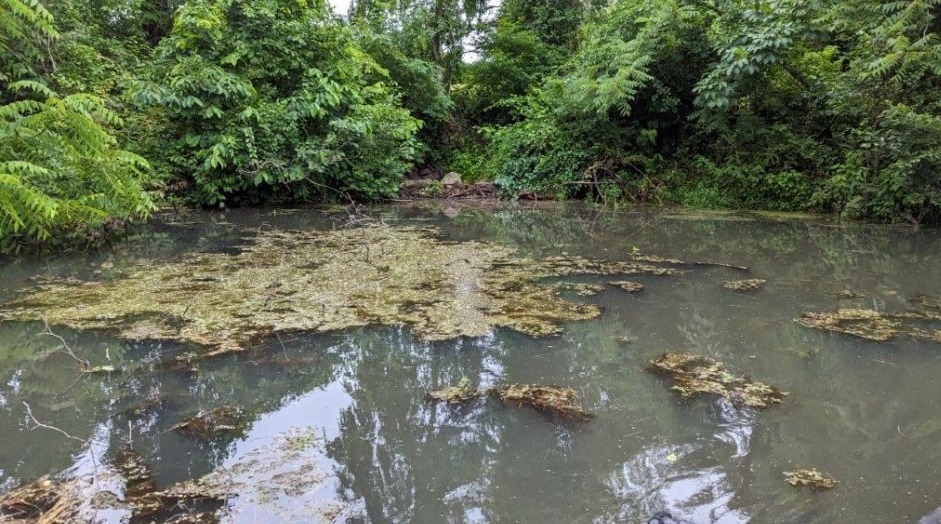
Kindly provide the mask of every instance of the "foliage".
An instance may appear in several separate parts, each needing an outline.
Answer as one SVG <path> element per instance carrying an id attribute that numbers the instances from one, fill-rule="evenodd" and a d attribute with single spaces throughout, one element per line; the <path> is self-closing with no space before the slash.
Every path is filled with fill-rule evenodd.
<path id="1" fill-rule="evenodd" d="M 467 180 L 492 179 L 509 195 L 688 204 L 697 207 L 829 211 L 853 218 L 922 223 L 941 223 L 941 105 L 935 96 L 941 86 L 941 0 L 806 0 L 525 0 L 355 0 L 346 19 L 334 15 L 325 0 L 56 0 L 0 0 L 0 185 L 0 234 L 43 238 L 61 230 L 144 215 L 152 204 L 143 189 L 153 178 L 164 193 L 206 206 L 344 199 L 377 199 L 394 195 L 408 171 L 460 171 Z"/>
<path id="2" fill-rule="evenodd" d="M 776 0 L 657 1 L 617 0 L 582 21 L 575 53 L 536 87 L 508 103 L 517 113 L 513 121 L 488 130 L 494 174 L 508 192 L 554 187 L 560 195 L 663 200 L 709 207 L 739 207 L 790 210 L 836 210 L 852 217 L 890 221 L 935 222 L 941 220 L 937 179 L 940 107 L 933 95 L 941 84 L 940 0 L 874 1 L 855 2 Z M 481 71 L 501 63 L 497 55 L 489 66 L 473 66 Z"/>
<path id="3" fill-rule="evenodd" d="M 168 178 L 193 183 L 195 201 L 205 205 L 220 205 L 233 196 L 238 202 L 308 199 L 316 195 L 372 198 L 393 195 L 415 152 L 414 135 L 420 124 L 399 106 L 398 99 L 388 83 L 388 74 L 356 44 L 350 31 L 333 20 L 325 2 L 198 0 L 189 2 L 178 11 L 172 32 L 156 49 L 150 72 L 130 89 L 130 98 L 142 107 L 157 107 L 158 135 L 150 137 L 149 151 L 167 160 L 160 167 Z"/>
<path id="4" fill-rule="evenodd" d="M 0 239 L 7 241 L 17 235 L 40 241 L 57 232 L 99 226 L 112 219 L 126 219 L 147 214 L 152 204 L 143 189 L 143 174 L 148 164 L 143 158 L 117 147 L 117 141 L 105 126 L 120 125 L 119 117 L 107 108 L 104 100 L 94 95 L 79 93 L 62 96 L 49 88 L 37 72 L 44 69 L 49 44 L 59 37 L 51 13 L 36 1 L 4 0 L 0 4 L 0 92 Z"/>

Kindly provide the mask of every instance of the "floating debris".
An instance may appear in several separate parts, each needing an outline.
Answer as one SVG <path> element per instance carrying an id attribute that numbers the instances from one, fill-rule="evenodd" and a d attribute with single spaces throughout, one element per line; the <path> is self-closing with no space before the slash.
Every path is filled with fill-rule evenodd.
<path id="1" fill-rule="evenodd" d="M 888 313 L 865 309 L 840 309 L 830 313 L 807 312 L 794 321 L 806 327 L 850 335 L 877 342 L 887 342 L 900 334 L 921 340 L 941 343 L 941 329 L 929 329 L 924 324 L 941 324 L 941 313 L 930 310 L 918 311 L 913 310 L 895 313 Z"/>
<path id="2" fill-rule="evenodd" d="M 594 296 L 602 292 L 606 289 L 603 285 L 587 283 L 575 283 L 563 282 L 556 285 L 557 288 L 563 291 L 568 291 L 580 296 Z"/>
<path id="3" fill-rule="evenodd" d="M 722 285 L 726 289 L 741 292 L 757 292 L 762 290 L 767 281 L 762 279 L 748 279 L 744 280 L 726 281 Z"/>
<path id="4" fill-rule="evenodd" d="M 69 524 L 75 521 L 81 505 L 81 501 L 72 483 L 55 481 L 47 477 L 43 477 L 30 484 L 0 496 L 0 522 L 47 524 Z"/>
<path id="5" fill-rule="evenodd" d="M 482 392 L 472 388 L 469 379 L 465 377 L 459 381 L 458 385 L 444 388 L 426 393 L 426 400 L 434 402 L 445 402 L 449 404 L 461 404 L 479 398 Z"/>
<path id="6" fill-rule="evenodd" d="M 810 469 L 799 469 L 794 471 L 782 473 L 786 476 L 786 481 L 793 486 L 809 486 L 818 489 L 831 489 L 835 487 L 838 481 L 830 475 L 822 473 L 815 468 Z"/>
<path id="7" fill-rule="evenodd" d="M 700 394 L 711 394 L 721 396 L 739 407 L 764 408 L 781 402 L 787 394 L 773 387 L 732 373 L 721 363 L 708 357 L 691 354 L 666 353 L 660 357 L 651 361 L 652 371 L 671 376 L 675 382 L 671 389 L 680 393 L 682 397 L 687 398 Z"/>
<path id="8" fill-rule="evenodd" d="M 186 520 L 181 522 L 219 522 L 221 515 L 237 514 L 252 515 L 254 520 L 260 522 L 304 522 L 319 523 L 344 522 L 348 519 L 358 521 L 354 503 L 329 496 L 331 482 L 335 480 L 332 463 L 327 456 L 323 439 L 317 435 L 322 430 L 304 427 L 278 436 L 272 442 L 252 451 L 228 466 L 221 467 L 202 477 L 178 483 L 139 501 L 135 515 L 147 517 L 145 521 L 165 522 L 156 519 L 181 506 L 188 508 L 181 518 L 206 520 Z M 142 502 L 151 502 L 150 507 L 142 507 Z"/>
<path id="9" fill-rule="evenodd" d="M 130 449 L 125 449 L 116 456 L 115 465 L 125 480 L 125 498 L 136 498 L 156 491 L 157 486 L 152 474 L 151 468 L 146 463 L 140 454 Z"/>
<path id="10" fill-rule="evenodd" d="M 643 284 L 633 281 L 613 281 L 608 283 L 609 285 L 617 287 L 628 293 L 638 293 L 643 292 L 645 288 Z"/>
<path id="11" fill-rule="evenodd" d="M 204 438 L 208 438 L 221 433 L 234 432 L 242 432 L 245 428 L 244 412 L 239 408 L 229 407 L 221 407 L 206 411 L 202 411 L 195 416 L 172 426 L 169 431 L 178 431 Z"/>
<path id="12" fill-rule="evenodd" d="M 463 378 L 457 385 L 426 393 L 426 400 L 433 402 L 445 402 L 449 404 L 462 404 L 476 400 L 487 395 L 494 396 L 504 403 L 517 406 L 526 405 L 538 411 L 569 420 L 581 422 L 593 419 L 593 415 L 576 406 L 574 402 L 576 394 L 573 389 L 564 387 L 541 385 L 515 384 L 485 389 L 472 389 L 468 378 Z"/>
<path id="13" fill-rule="evenodd" d="M 848 289 L 836 291 L 831 293 L 840 299 L 847 300 L 864 298 L 868 295 L 865 291 Z"/>
<path id="14" fill-rule="evenodd" d="M 909 301 L 911 304 L 919 306 L 924 309 L 929 311 L 934 314 L 941 314 L 941 300 L 936 299 L 924 294 L 919 294 L 912 297 Z"/>
<path id="15" fill-rule="evenodd" d="M 526 405 L 539 411 L 566 419 L 579 422 L 587 421 L 595 417 L 594 416 L 573 404 L 576 394 L 573 389 L 564 387 L 520 384 L 514 384 L 503 387 L 491 389 L 491 393 L 499 398 L 504 404 L 521 405 Z"/>
<path id="16" fill-rule="evenodd" d="M 663 264 L 668 264 L 676 266 L 703 267 L 719 267 L 732 269 L 742 271 L 749 271 L 748 267 L 716 262 L 686 262 L 681 260 L 648 255 L 632 255 L 632 259 L 636 261 L 643 262 Z"/>
<path id="17" fill-rule="evenodd" d="M 47 280 L 0 309 L 0 320 L 43 321 L 76 329 L 109 329 L 129 340 L 170 340 L 202 346 L 199 358 L 239 351 L 276 332 L 324 332 L 371 325 L 407 325 L 426 341 L 486 335 L 496 327 L 505 327 L 535 336 L 560 334 L 562 322 L 593 319 L 602 313 L 597 305 L 575 303 L 560 297 L 561 290 L 544 279 L 577 275 L 639 275 L 672 276 L 684 274 L 680 268 L 639 261 L 608 261 L 569 256 L 536 259 L 522 258 L 509 246 L 486 242 L 444 242 L 433 228 L 370 225 L 364 227 L 323 231 L 264 231 L 251 238 L 238 253 L 200 253 L 167 262 L 144 261 L 116 273 L 114 278 L 99 281 Z"/>

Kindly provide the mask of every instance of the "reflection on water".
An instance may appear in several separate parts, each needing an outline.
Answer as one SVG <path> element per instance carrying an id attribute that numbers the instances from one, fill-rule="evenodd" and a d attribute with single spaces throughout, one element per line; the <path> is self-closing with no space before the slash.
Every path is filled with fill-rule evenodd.
<path id="1" fill-rule="evenodd" d="M 770 281 L 760 294 L 739 294 L 722 289 L 721 282 L 741 274 L 719 267 L 684 278 L 645 279 L 646 292 L 635 296 L 613 288 L 584 300 L 604 307 L 601 319 L 569 325 L 562 336 L 537 339 L 508 330 L 447 342 L 423 342 L 403 328 L 362 329 L 324 335 L 284 334 L 245 353 L 198 364 L 198 370 L 174 365 L 174 358 L 190 349 L 173 343 L 126 343 L 109 333 L 54 330 L 80 358 L 117 368 L 113 373 L 87 374 L 39 324 L 0 322 L 0 492 L 50 472 L 95 477 L 87 492 L 123 490 L 110 465 L 120 451 L 133 448 L 151 464 L 159 487 L 208 475 L 231 475 L 244 489 L 221 511 L 225 522 L 316 521 L 318 514 L 348 522 L 641 522 L 660 509 L 693 522 L 914 522 L 941 504 L 941 409 L 941 347 L 904 339 L 882 345 L 804 329 L 791 321 L 803 311 L 853 307 L 900 310 L 915 294 L 941 295 L 941 234 L 933 230 L 612 212 L 578 206 L 535 209 L 509 206 L 485 212 L 466 210 L 452 219 L 428 209 L 381 207 L 370 212 L 389 223 L 434 224 L 452 240 L 484 239 L 506 243 L 537 257 L 569 252 L 614 260 L 636 249 L 646 254 L 748 265 L 752 276 Z M 331 215 L 313 211 L 280 214 L 246 211 L 188 217 L 184 223 L 159 224 L 111 252 L 40 260 L 17 260 L 0 269 L 0 300 L 6 300 L 36 276 L 108 277 L 111 270 L 138 259 L 170 259 L 192 250 L 227 252 L 259 228 L 331 228 Z M 667 350 L 691 351 L 720 360 L 750 376 L 792 392 L 782 405 L 759 412 L 738 411 L 711 399 L 679 400 L 669 389 L 669 381 L 645 372 L 646 362 Z M 426 403 L 423 392 L 457 383 L 463 376 L 484 388 L 507 383 L 546 383 L 575 388 L 582 405 L 598 417 L 587 425 L 567 425 L 487 399 L 461 407 Z M 167 430 L 196 413 L 223 406 L 242 406 L 252 421 L 244 433 L 203 440 Z M 842 480 L 834 492 L 816 493 L 789 487 L 781 474 L 796 467 L 819 467 Z M 129 512 L 114 509 L 96 514 L 105 522 L 120 522 Z M 26 414 L 27 404 L 39 422 L 55 426 L 82 441 L 37 426 Z M 262 476 L 247 477 L 253 460 L 267 465 Z"/>

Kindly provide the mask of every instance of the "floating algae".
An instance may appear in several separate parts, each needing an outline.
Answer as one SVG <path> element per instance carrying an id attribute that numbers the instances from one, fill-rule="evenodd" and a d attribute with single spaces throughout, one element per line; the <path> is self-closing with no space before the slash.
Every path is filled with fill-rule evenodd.
<path id="1" fill-rule="evenodd" d="M 125 481 L 125 498 L 131 498 L 139 497 L 156 491 L 157 487 L 151 469 L 140 454 L 130 449 L 125 449 L 116 456 L 115 464 Z"/>
<path id="2" fill-rule="evenodd" d="M 0 499 L 0 522 L 30 523 L 41 524 L 67 524 L 75 521 L 81 505 L 81 501 L 73 484 L 68 482 L 57 482 L 46 476 L 30 484 L 5 494 Z"/>
<path id="3" fill-rule="evenodd" d="M 198 414 L 171 427 L 169 431 L 178 431 L 202 438 L 208 438 L 222 433 L 233 432 L 241 432 L 245 427 L 242 409 L 231 407 L 221 407 L 210 410 L 199 412 Z"/>
<path id="4" fill-rule="evenodd" d="M 559 288 L 542 282 L 546 278 L 574 275 L 679 275 L 683 270 L 634 261 L 605 261 L 569 256 L 537 260 L 518 257 L 512 248 L 487 242 L 445 242 L 438 239 L 434 228 L 374 226 L 326 231 L 263 231 L 253 238 L 236 254 L 216 253 L 193 254 L 174 262 L 139 263 L 112 280 L 83 282 L 73 280 L 47 281 L 0 309 L 0 320 L 39 321 L 81 329 L 111 329 L 128 340 L 167 339 L 204 346 L 200 358 L 240 350 L 273 333 L 302 331 L 321 332 L 371 325 L 408 325 L 425 340 L 440 340 L 466 336 L 482 336 L 500 325 L 535 336 L 558 334 L 564 321 L 587 320 L 601 315 L 598 306 L 562 300 Z"/>
<path id="5" fill-rule="evenodd" d="M 302 522 L 319 523 L 342 522 L 348 517 L 355 517 L 355 509 L 351 503 L 325 495 L 334 479 L 330 461 L 327 457 L 322 438 L 318 437 L 314 428 L 294 430 L 276 437 L 272 443 L 259 447 L 236 461 L 199 478 L 181 482 L 137 500 L 132 505 L 136 516 L 154 520 L 181 506 L 188 508 L 183 517 L 207 519 L 198 522 L 216 522 L 220 513 L 252 515 L 259 522 Z"/>
<path id="6" fill-rule="evenodd" d="M 459 381 L 458 385 L 444 388 L 426 393 L 426 399 L 435 402 L 445 402 L 449 404 L 462 404 L 477 398 L 482 394 L 477 390 L 473 389 L 468 378 L 464 377 Z"/>
<path id="7" fill-rule="evenodd" d="M 114 511 L 113 517 L 123 522 L 142 523 L 192 523 L 211 524 L 233 521 L 233 515 L 250 515 L 253 522 L 297 522 L 322 523 L 358 521 L 360 511 L 356 503 L 332 494 L 336 477 L 318 428 L 293 429 L 202 477 L 180 482 L 158 491 L 150 468 L 138 454 L 130 450 L 121 451 L 113 460 L 96 467 L 93 474 L 64 480 L 55 480 L 45 477 L 21 488 L 0 496 L 0 522 L 22 524 L 89 524 L 101 522 L 101 509 Z M 123 483 L 126 487 L 122 491 L 112 481 Z"/>
<path id="8" fill-rule="evenodd" d="M 689 354 L 666 353 L 660 357 L 650 361 L 654 372 L 671 376 L 675 380 L 672 388 L 686 398 L 701 394 L 711 394 L 721 396 L 737 406 L 745 406 L 753 408 L 764 408 L 782 401 L 787 394 L 767 385 L 730 372 L 724 364 L 707 357 Z"/>
<path id="9" fill-rule="evenodd" d="M 556 284 L 557 288 L 563 291 L 568 291 L 580 296 L 594 296 L 604 291 L 605 287 L 601 285 L 588 283 L 575 283 L 564 282 Z"/>
<path id="10" fill-rule="evenodd" d="M 573 389 L 564 387 L 521 384 L 515 384 L 492 389 L 491 393 L 499 398 L 505 404 L 521 406 L 526 405 L 538 411 L 574 421 L 586 421 L 592 419 L 593 415 L 576 406 L 574 402 L 576 394 Z"/>
<path id="11" fill-rule="evenodd" d="M 744 280 L 740 280 L 726 281 L 722 284 L 725 289 L 741 292 L 757 292 L 762 290 L 767 281 L 762 279 L 748 279 Z"/>
<path id="12" fill-rule="evenodd" d="M 645 288 L 643 284 L 633 281 L 613 281 L 608 283 L 609 285 L 617 287 L 628 293 L 638 293 L 643 292 Z"/>
<path id="13" fill-rule="evenodd" d="M 832 489 L 839 482 L 831 476 L 820 472 L 815 468 L 811 469 L 799 469 L 794 471 L 782 473 L 786 476 L 786 481 L 793 486 L 809 486 L 818 489 Z"/>
<path id="14" fill-rule="evenodd" d="M 595 416 L 574 405 L 576 394 L 572 388 L 545 385 L 515 384 L 485 389 L 472 389 L 467 378 L 463 378 L 457 385 L 426 393 L 426 400 L 433 402 L 445 402 L 449 404 L 463 404 L 480 398 L 487 395 L 493 396 L 501 400 L 504 404 L 518 406 L 528 406 L 538 411 L 568 420 L 579 422 L 590 420 Z"/>
<path id="15" fill-rule="evenodd" d="M 834 312 L 807 312 L 794 321 L 806 327 L 850 335 L 872 341 L 885 342 L 897 336 L 902 335 L 921 340 L 941 343 L 941 329 L 931 329 L 923 327 L 924 323 L 935 324 L 941 323 L 941 313 L 928 307 L 924 310 L 912 310 L 894 313 L 882 312 L 865 309 L 840 309 Z"/>

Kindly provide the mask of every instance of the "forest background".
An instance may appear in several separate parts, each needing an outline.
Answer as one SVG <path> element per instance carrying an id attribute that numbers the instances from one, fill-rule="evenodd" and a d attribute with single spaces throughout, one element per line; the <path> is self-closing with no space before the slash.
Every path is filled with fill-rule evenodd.
<path id="1" fill-rule="evenodd" d="M 640 202 L 694 207 L 826 212 L 866 220 L 935 224 L 941 222 L 941 0 L 502 0 L 352 0 L 339 14 L 324 0 L 0 0 L 0 238 L 5 245 L 48 240 L 98 237 L 167 203 L 211 207 L 381 200 L 396 195 L 406 176 L 457 171 L 468 181 L 492 180 L 508 198 L 525 194 L 609 203 Z"/>

